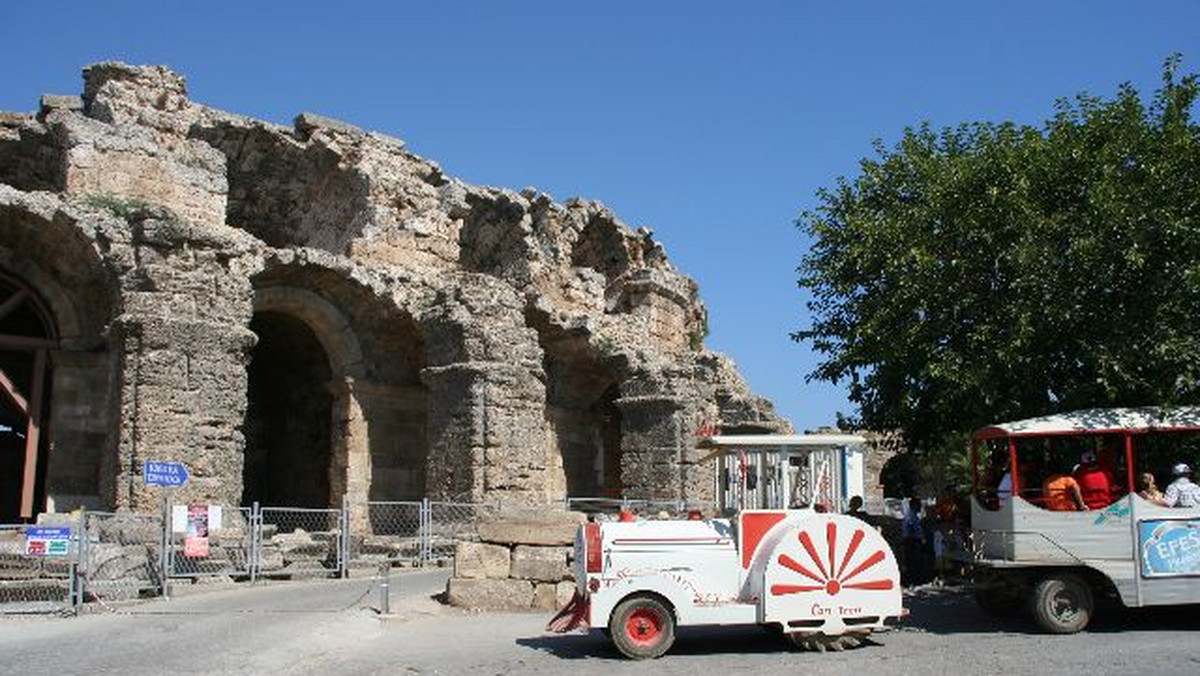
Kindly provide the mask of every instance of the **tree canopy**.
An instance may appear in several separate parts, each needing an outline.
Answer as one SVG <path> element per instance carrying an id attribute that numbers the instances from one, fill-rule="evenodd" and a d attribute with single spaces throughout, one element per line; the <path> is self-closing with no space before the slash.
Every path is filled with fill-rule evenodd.
<path id="1" fill-rule="evenodd" d="M 1196 74 L 1179 75 L 1177 55 L 1165 61 L 1161 88 L 1147 101 L 1128 83 L 1111 100 L 1084 95 L 1058 101 L 1054 115 L 1041 128 L 1010 123 L 971 123 L 935 131 L 926 125 L 907 129 L 893 149 L 875 142 L 876 157 L 862 160 L 858 175 L 819 192 L 817 208 L 803 213 L 798 222 L 814 240 L 799 269 L 801 287 L 811 292 L 812 324 L 793 334 L 794 340 L 809 341 L 823 360 L 808 378 L 849 383 L 849 398 L 859 409 L 857 423 L 875 429 L 902 428 L 915 448 L 928 448 L 989 422 L 1087 407 L 1200 403 L 1200 127 L 1192 120 L 1198 91 Z"/>

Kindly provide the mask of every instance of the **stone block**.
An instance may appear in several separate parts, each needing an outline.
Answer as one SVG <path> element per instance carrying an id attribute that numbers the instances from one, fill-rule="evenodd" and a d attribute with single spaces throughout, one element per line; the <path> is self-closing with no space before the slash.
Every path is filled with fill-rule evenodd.
<path id="1" fill-rule="evenodd" d="M 462 542 L 457 545 L 454 563 L 454 577 L 474 579 L 503 579 L 510 577 L 510 552 L 508 548 L 502 545 L 468 542 Z"/>
<path id="2" fill-rule="evenodd" d="M 556 582 L 572 578 L 572 573 L 568 562 L 572 548 L 559 546 L 547 547 L 519 545 L 513 550 L 510 577 L 547 582 Z"/>
<path id="3" fill-rule="evenodd" d="M 509 516 L 503 515 L 495 519 L 479 523 L 478 530 L 480 539 L 486 542 L 510 545 L 565 546 L 573 545 L 579 525 L 586 520 L 585 516 L 576 512 L 554 511 L 544 511 L 540 513 L 522 513 Z"/>
<path id="4" fill-rule="evenodd" d="M 556 609 L 561 609 L 570 603 L 575 594 L 577 584 L 573 581 L 563 581 L 556 584 Z"/>
<path id="5" fill-rule="evenodd" d="M 557 585 L 552 583 L 536 583 L 534 587 L 533 606 L 534 608 L 547 611 L 552 611 L 556 609 L 557 599 Z"/>
<path id="6" fill-rule="evenodd" d="M 450 578 L 447 587 L 447 599 L 451 605 L 468 609 L 491 610 L 521 610 L 531 608 L 533 599 L 533 583 L 525 580 L 499 579 L 482 579 Z"/>

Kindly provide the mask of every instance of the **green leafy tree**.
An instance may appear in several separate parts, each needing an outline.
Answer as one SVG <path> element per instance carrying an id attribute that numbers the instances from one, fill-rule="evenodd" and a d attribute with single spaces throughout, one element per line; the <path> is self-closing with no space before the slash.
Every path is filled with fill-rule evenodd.
<path id="1" fill-rule="evenodd" d="M 1161 89 L 1146 103 L 1128 83 L 1110 100 L 1084 95 L 1057 102 L 1055 115 L 1040 128 L 1013 124 L 972 123 L 935 132 L 927 125 L 907 129 L 893 149 L 875 142 L 876 157 L 862 160 L 858 175 L 819 192 L 818 207 L 803 214 L 798 223 L 814 240 L 800 267 L 800 286 L 811 292 L 812 325 L 792 335 L 811 344 L 824 359 L 808 378 L 847 383 L 862 425 L 876 429 L 903 428 L 912 446 L 931 454 L 954 454 L 967 431 L 990 422 L 1095 406 L 1200 403 L 1200 129 L 1192 119 L 1198 92 L 1196 74 L 1178 76 L 1178 55 L 1164 64 Z"/>

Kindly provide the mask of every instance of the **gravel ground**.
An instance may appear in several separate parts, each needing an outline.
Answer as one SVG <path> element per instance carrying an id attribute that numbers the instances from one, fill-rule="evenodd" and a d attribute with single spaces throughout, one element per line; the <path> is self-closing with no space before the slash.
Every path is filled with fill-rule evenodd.
<path id="1" fill-rule="evenodd" d="M 0 617 L 0 674 L 159 674 L 172 671 L 193 674 L 562 674 L 643 674 L 696 676 L 699 672 L 768 675 L 816 671 L 823 675 L 1072 673 L 1111 674 L 1135 672 L 1194 675 L 1200 672 L 1200 646 L 1194 641 L 1200 625 L 1200 607 L 1134 611 L 1103 608 L 1089 631 L 1073 636 L 1042 636 L 1024 619 L 996 620 L 979 612 L 963 589 L 931 587 L 910 591 L 905 600 L 911 614 L 897 629 L 875 635 L 870 645 L 843 653 L 814 654 L 791 651 L 776 637 L 755 627 L 682 629 L 674 649 L 658 661 L 634 662 L 622 659 L 599 632 L 563 635 L 544 633 L 545 613 L 469 613 L 441 605 L 433 597 L 444 587 L 445 571 L 418 571 L 392 577 L 391 618 L 380 617 L 378 589 L 369 579 L 279 584 L 218 590 L 105 609 L 76 618 Z"/>

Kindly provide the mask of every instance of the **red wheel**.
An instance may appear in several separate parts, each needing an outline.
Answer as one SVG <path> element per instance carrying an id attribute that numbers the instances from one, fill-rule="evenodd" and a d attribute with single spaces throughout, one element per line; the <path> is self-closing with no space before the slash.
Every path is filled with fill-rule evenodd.
<path id="1" fill-rule="evenodd" d="M 675 621 L 673 615 L 666 605 L 654 597 L 646 596 L 635 596 L 621 602 L 615 610 L 610 621 L 609 628 L 614 643 L 620 652 L 627 657 L 634 659 L 646 659 L 659 657 L 669 649 L 674 640 Z"/>

